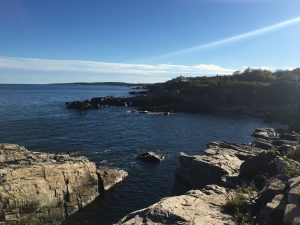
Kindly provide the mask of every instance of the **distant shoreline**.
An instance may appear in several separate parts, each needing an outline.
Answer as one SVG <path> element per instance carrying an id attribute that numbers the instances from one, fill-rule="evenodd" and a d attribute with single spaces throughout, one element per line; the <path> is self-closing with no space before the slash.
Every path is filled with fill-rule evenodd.
<path id="1" fill-rule="evenodd" d="M 153 84 L 154 83 L 146 83 L 148 84 L 140 83 L 135 83 L 117 82 L 74 82 L 72 83 L 54 83 L 36 84 L 31 84 L 11 83 L 0 83 L 0 85 L 100 85 L 98 86 L 102 85 L 117 86 L 145 86 Z"/>

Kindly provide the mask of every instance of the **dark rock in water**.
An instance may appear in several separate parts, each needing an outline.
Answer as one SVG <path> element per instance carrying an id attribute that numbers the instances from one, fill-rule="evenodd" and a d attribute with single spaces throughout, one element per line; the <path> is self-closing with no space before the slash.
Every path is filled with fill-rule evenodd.
<path id="1" fill-rule="evenodd" d="M 148 162 L 155 163 L 159 163 L 164 160 L 164 156 L 158 153 L 152 152 L 145 152 L 147 153 L 142 153 L 136 156 L 135 158 L 139 160 L 142 160 Z"/>
<path id="2" fill-rule="evenodd" d="M 86 114 L 86 112 L 80 112 L 79 115 L 81 116 L 85 116 Z"/>

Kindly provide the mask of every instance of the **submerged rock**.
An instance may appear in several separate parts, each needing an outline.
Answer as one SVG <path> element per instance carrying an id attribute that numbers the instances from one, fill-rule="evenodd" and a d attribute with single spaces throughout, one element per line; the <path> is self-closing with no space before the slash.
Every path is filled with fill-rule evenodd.
<path id="1" fill-rule="evenodd" d="M 146 162 L 155 163 L 159 163 L 163 161 L 164 160 L 164 156 L 158 153 L 154 152 L 150 152 L 152 151 L 148 152 L 142 153 L 136 156 L 135 158 L 139 160 L 145 161 Z"/>
<path id="2" fill-rule="evenodd" d="M 95 199 L 99 194 L 98 188 L 100 183 L 106 183 L 107 180 L 115 178 L 110 178 L 103 181 L 97 175 L 97 169 L 95 164 L 84 157 L 74 157 L 69 154 L 51 154 L 39 152 L 32 152 L 19 145 L 9 144 L 0 144 L 0 224 L 10 225 L 21 224 L 32 224 L 36 225 L 43 224 L 59 224 L 66 218 Z M 111 186 L 117 181 L 110 181 Z"/>
<path id="3" fill-rule="evenodd" d="M 235 224 L 232 217 L 221 212 L 221 205 L 225 204 L 227 197 L 227 192 L 224 188 L 214 185 L 210 185 L 201 190 L 192 190 L 183 195 L 165 198 L 149 207 L 141 210 L 136 211 L 128 215 L 119 221 L 116 225 L 132 225 L 130 224 L 141 225 L 166 224 L 183 225 L 197 224 L 198 225 L 206 225 L 210 224 L 217 225 L 225 225 L 223 224 L 231 225 Z"/>

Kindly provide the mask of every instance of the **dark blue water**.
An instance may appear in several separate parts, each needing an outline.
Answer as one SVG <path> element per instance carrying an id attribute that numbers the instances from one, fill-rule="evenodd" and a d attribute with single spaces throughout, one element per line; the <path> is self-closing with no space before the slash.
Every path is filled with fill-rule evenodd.
<path id="1" fill-rule="evenodd" d="M 278 124 L 265 124 L 260 120 L 244 117 L 227 117 L 208 115 L 193 115 L 181 113 L 165 116 L 128 113 L 128 108 L 122 107 L 109 107 L 104 109 L 89 111 L 86 116 L 81 117 L 77 111 L 65 109 L 64 103 L 68 101 L 85 99 L 97 96 L 113 95 L 118 96 L 127 95 L 130 88 L 122 86 L 91 86 L 69 85 L 0 85 L 0 143 L 15 143 L 23 145 L 32 150 L 51 152 L 62 152 L 78 150 L 93 161 L 97 163 L 122 168 L 129 172 L 129 176 L 123 183 L 118 185 L 86 208 L 68 220 L 67 224 L 109 225 L 117 221 L 125 215 L 134 210 L 146 207 L 162 198 L 171 194 L 174 171 L 178 164 L 177 153 L 181 151 L 191 154 L 200 154 L 210 140 L 223 140 L 243 143 L 251 141 L 250 135 L 255 128 L 269 126 L 278 126 Z M 165 161 L 159 165 L 151 165 L 134 160 L 135 155 L 140 151 L 157 150 L 166 155 Z"/>

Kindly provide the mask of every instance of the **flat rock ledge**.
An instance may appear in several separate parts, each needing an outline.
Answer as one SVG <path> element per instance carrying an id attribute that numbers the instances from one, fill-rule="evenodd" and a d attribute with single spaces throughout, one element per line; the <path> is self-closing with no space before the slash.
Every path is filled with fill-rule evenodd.
<path id="1" fill-rule="evenodd" d="M 227 193 L 225 188 L 214 185 L 208 185 L 205 189 L 199 190 L 192 190 L 183 195 L 165 198 L 147 208 L 131 213 L 119 221 L 116 225 L 157 225 L 161 224 L 188 225 L 194 224 L 201 225 L 206 225 L 210 224 L 217 225 L 222 225 L 224 224 L 231 225 L 235 224 L 231 216 L 222 213 L 220 206 L 226 202 Z"/>
<path id="2" fill-rule="evenodd" d="M 19 224 L 42 225 L 59 224 L 70 215 L 82 208 L 94 200 L 98 195 L 126 177 L 127 173 L 121 170 L 115 170 L 108 168 L 97 168 L 95 164 L 84 157 L 75 157 L 70 154 L 53 154 L 29 151 L 25 147 L 14 144 L 0 144 L 0 225 L 15 225 Z"/>

